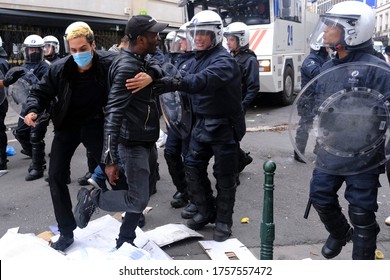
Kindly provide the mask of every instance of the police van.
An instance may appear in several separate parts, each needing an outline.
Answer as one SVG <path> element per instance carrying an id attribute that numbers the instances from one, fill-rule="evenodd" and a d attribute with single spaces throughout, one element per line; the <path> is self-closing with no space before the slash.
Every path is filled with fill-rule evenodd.
<path id="1" fill-rule="evenodd" d="M 303 61 L 309 52 L 308 39 L 314 28 L 318 20 L 319 16 L 306 10 L 306 0 L 255 0 L 251 1 L 243 0 L 189 0 L 187 1 L 179 1 L 185 3 L 188 11 L 188 17 L 191 18 L 193 14 L 201 10 L 208 9 L 215 10 L 220 14 L 225 26 L 236 21 L 244 22 L 250 29 L 250 40 L 249 47 L 256 53 L 259 66 L 260 92 L 263 94 L 273 94 L 281 105 L 288 105 L 293 103 L 295 95 L 294 93 L 300 89 L 301 78 L 300 69 Z"/>

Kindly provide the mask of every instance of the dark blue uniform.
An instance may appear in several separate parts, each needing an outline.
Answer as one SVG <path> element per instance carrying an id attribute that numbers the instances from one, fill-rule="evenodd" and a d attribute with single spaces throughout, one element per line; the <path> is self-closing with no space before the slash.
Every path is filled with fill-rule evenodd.
<path id="1" fill-rule="evenodd" d="M 369 152 L 353 158 L 349 157 L 337 156 L 319 145 L 317 153 L 316 167 L 313 172 L 310 188 L 310 198 L 321 219 L 330 235 L 323 249 L 329 249 L 336 244 L 336 248 L 342 246 L 352 238 L 353 244 L 353 259 L 375 259 L 376 237 L 379 231 L 379 227 L 376 221 L 375 214 L 378 208 L 377 201 L 378 188 L 380 187 L 379 174 L 384 172 L 384 167 L 380 164 L 384 158 L 384 144 L 380 144 Z M 376 90 L 385 95 L 385 100 L 389 100 L 390 96 L 386 96 L 390 91 L 388 80 L 389 74 L 385 75 L 383 70 L 379 68 L 375 70 L 371 67 L 363 67 L 335 69 L 327 74 L 326 79 L 319 79 L 315 89 L 316 107 L 323 103 L 330 95 L 344 89 L 351 90 L 351 87 L 364 87 Z M 336 58 L 329 61 L 323 65 L 321 72 L 341 64 L 352 62 L 363 62 L 362 65 L 370 63 L 388 68 L 387 64 L 382 60 L 368 53 L 360 51 L 352 51 L 345 57 L 341 59 Z M 350 139 L 336 138 L 346 129 L 337 127 L 337 121 L 333 119 L 329 123 L 329 128 L 323 127 L 324 131 L 331 133 L 336 130 L 335 137 L 331 139 L 333 145 L 346 145 L 342 147 L 347 149 Z M 343 183 L 347 184 L 344 195 L 349 204 L 348 213 L 353 230 L 350 226 L 341 210 L 337 194 Z M 341 114 L 343 118 L 357 118 L 359 115 Z M 327 172 L 327 170 L 338 171 L 338 173 Z M 333 257 L 331 252 L 329 257 Z M 370 165 L 374 167 L 369 169 Z"/>
<path id="2" fill-rule="evenodd" d="M 5 121 L 6 114 L 8 110 L 8 102 L 6 98 L 5 98 L 3 102 L 0 105 L 0 170 L 4 170 L 7 169 L 7 153 L 6 155 L 7 139 Z M 7 55 L 5 51 L 1 46 L 0 48 L 0 70 L 4 77 L 5 76 L 10 67 L 7 60 L 6 61 Z M 4 90 L 5 89 L 0 89 L 0 90 Z"/>
<path id="3" fill-rule="evenodd" d="M 191 135 L 189 150 L 185 159 L 186 176 L 189 190 L 199 211 L 187 224 L 191 229 L 199 229 L 215 219 L 216 227 L 213 238 L 217 241 L 224 241 L 231 233 L 232 217 L 235 200 L 237 167 L 238 163 L 238 150 L 239 142 L 245 133 L 245 120 L 241 104 L 242 99 L 241 90 L 241 76 L 239 66 L 232 56 L 220 44 L 210 50 L 195 53 L 195 60 L 191 65 L 189 72 L 181 81 L 179 89 L 188 93 L 190 97 L 195 121 Z M 216 179 L 217 195 L 215 205 L 207 172 L 209 161 L 214 156 L 215 162 L 213 168 L 213 174 Z"/>
<path id="4" fill-rule="evenodd" d="M 41 122 L 34 127 L 27 126 L 22 119 L 19 119 L 17 128 L 13 132 L 16 138 L 20 143 L 22 147 L 23 153 L 32 157 L 32 162 L 28 170 L 29 174 L 26 178 L 27 181 L 37 179 L 43 176 L 43 172 L 45 161 L 45 144 L 44 139 L 49 121 L 49 119 Z M 50 65 L 48 61 L 44 60 L 38 63 L 26 62 L 20 66 L 34 72 L 32 73 L 40 80 L 43 76 L 48 70 Z M 20 115 L 24 117 L 26 113 L 23 108 Z"/>
<path id="5" fill-rule="evenodd" d="M 314 102 L 314 98 L 312 95 L 314 91 L 312 89 L 305 92 L 305 95 L 300 97 L 297 104 L 298 114 L 301 118 L 300 118 L 297 130 L 295 139 L 298 150 L 303 154 L 304 154 L 308 139 L 309 135 L 309 130 L 312 128 L 314 115 L 313 110 Z M 329 56 L 324 47 L 323 47 L 318 51 L 311 49 L 310 53 L 305 59 L 302 64 L 301 73 L 301 87 L 302 89 L 315 77 L 319 74 L 322 66 L 329 58 Z M 299 161 L 297 153 L 295 154 L 295 158 Z"/>
<path id="6" fill-rule="evenodd" d="M 187 154 L 190 135 L 184 139 L 175 134 L 174 130 L 168 127 L 167 132 L 168 136 L 165 144 L 164 153 L 164 157 L 167 163 L 169 173 L 175 186 L 177 191 L 173 196 L 173 200 L 171 202 L 172 207 L 179 208 L 187 205 L 189 198 L 187 190 L 187 183 L 185 179 L 185 174 L 183 160 Z M 194 57 L 193 53 L 175 53 L 171 55 L 171 63 L 178 69 L 182 76 L 185 76 Z M 190 218 L 190 214 L 182 212 L 182 216 L 185 218 Z M 187 93 L 181 92 L 182 98 L 188 98 Z"/>

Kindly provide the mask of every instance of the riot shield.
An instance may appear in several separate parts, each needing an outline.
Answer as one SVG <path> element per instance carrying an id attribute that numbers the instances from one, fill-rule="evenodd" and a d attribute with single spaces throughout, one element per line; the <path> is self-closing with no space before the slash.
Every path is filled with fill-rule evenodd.
<path id="1" fill-rule="evenodd" d="M 192 122 L 192 115 L 191 104 L 189 98 L 186 93 L 177 91 L 161 94 L 159 97 L 160 104 L 163 117 L 169 129 L 172 129 L 176 136 L 182 139 L 186 138 L 189 134 L 191 130 Z M 181 78 L 180 72 L 173 65 L 169 63 L 165 63 L 162 68 L 166 75 L 172 76 L 177 78 Z"/>
<path id="2" fill-rule="evenodd" d="M 16 71 L 22 70 L 26 73 L 21 77 L 13 84 L 6 88 L 6 96 L 10 107 L 15 110 L 18 114 L 21 113 L 24 108 L 26 100 L 31 88 L 35 84 L 39 82 L 38 78 L 34 75 L 33 71 L 29 71 L 29 70 L 23 67 L 13 67 L 7 72 L 6 77 L 10 76 Z"/>
<path id="3" fill-rule="evenodd" d="M 390 102 L 390 72 L 388 68 L 372 64 L 366 64 L 360 63 L 347 63 L 328 69 L 309 82 L 300 92 L 292 106 L 289 122 L 289 135 L 295 151 L 305 162 L 326 173 L 337 175 L 352 175 L 371 170 L 383 165 L 390 157 L 390 148 L 388 142 L 390 117 L 389 112 Z"/>
<path id="4" fill-rule="evenodd" d="M 4 88 L 0 88 L 0 106 L 3 103 L 6 97 Z M 0 80 L 4 80 L 4 76 L 2 72 L 0 70 Z"/>

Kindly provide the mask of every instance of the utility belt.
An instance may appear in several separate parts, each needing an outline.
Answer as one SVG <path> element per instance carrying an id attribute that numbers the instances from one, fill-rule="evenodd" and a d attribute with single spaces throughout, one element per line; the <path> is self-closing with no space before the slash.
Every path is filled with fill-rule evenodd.
<path id="1" fill-rule="evenodd" d="M 193 134 L 196 140 L 200 142 L 212 142 L 216 143 L 220 142 L 227 143 L 232 142 L 232 144 L 241 141 L 246 132 L 245 117 L 243 112 L 239 112 L 230 116 L 224 115 L 215 115 L 211 116 L 196 114 L 196 120 L 193 129 Z"/>

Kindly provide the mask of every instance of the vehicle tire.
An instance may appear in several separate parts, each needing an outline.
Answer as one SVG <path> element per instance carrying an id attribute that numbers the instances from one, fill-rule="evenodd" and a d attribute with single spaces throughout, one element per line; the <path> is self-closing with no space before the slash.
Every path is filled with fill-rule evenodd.
<path id="1" fill-rule="evenodd" d="M 294 101 L 294 74 L 292 68 L 289 66 L 287 66 L 284 73 L 283 82 L 283 90 L 280 94 L 280 104 L 284 106 L 291 105 Z"/>

